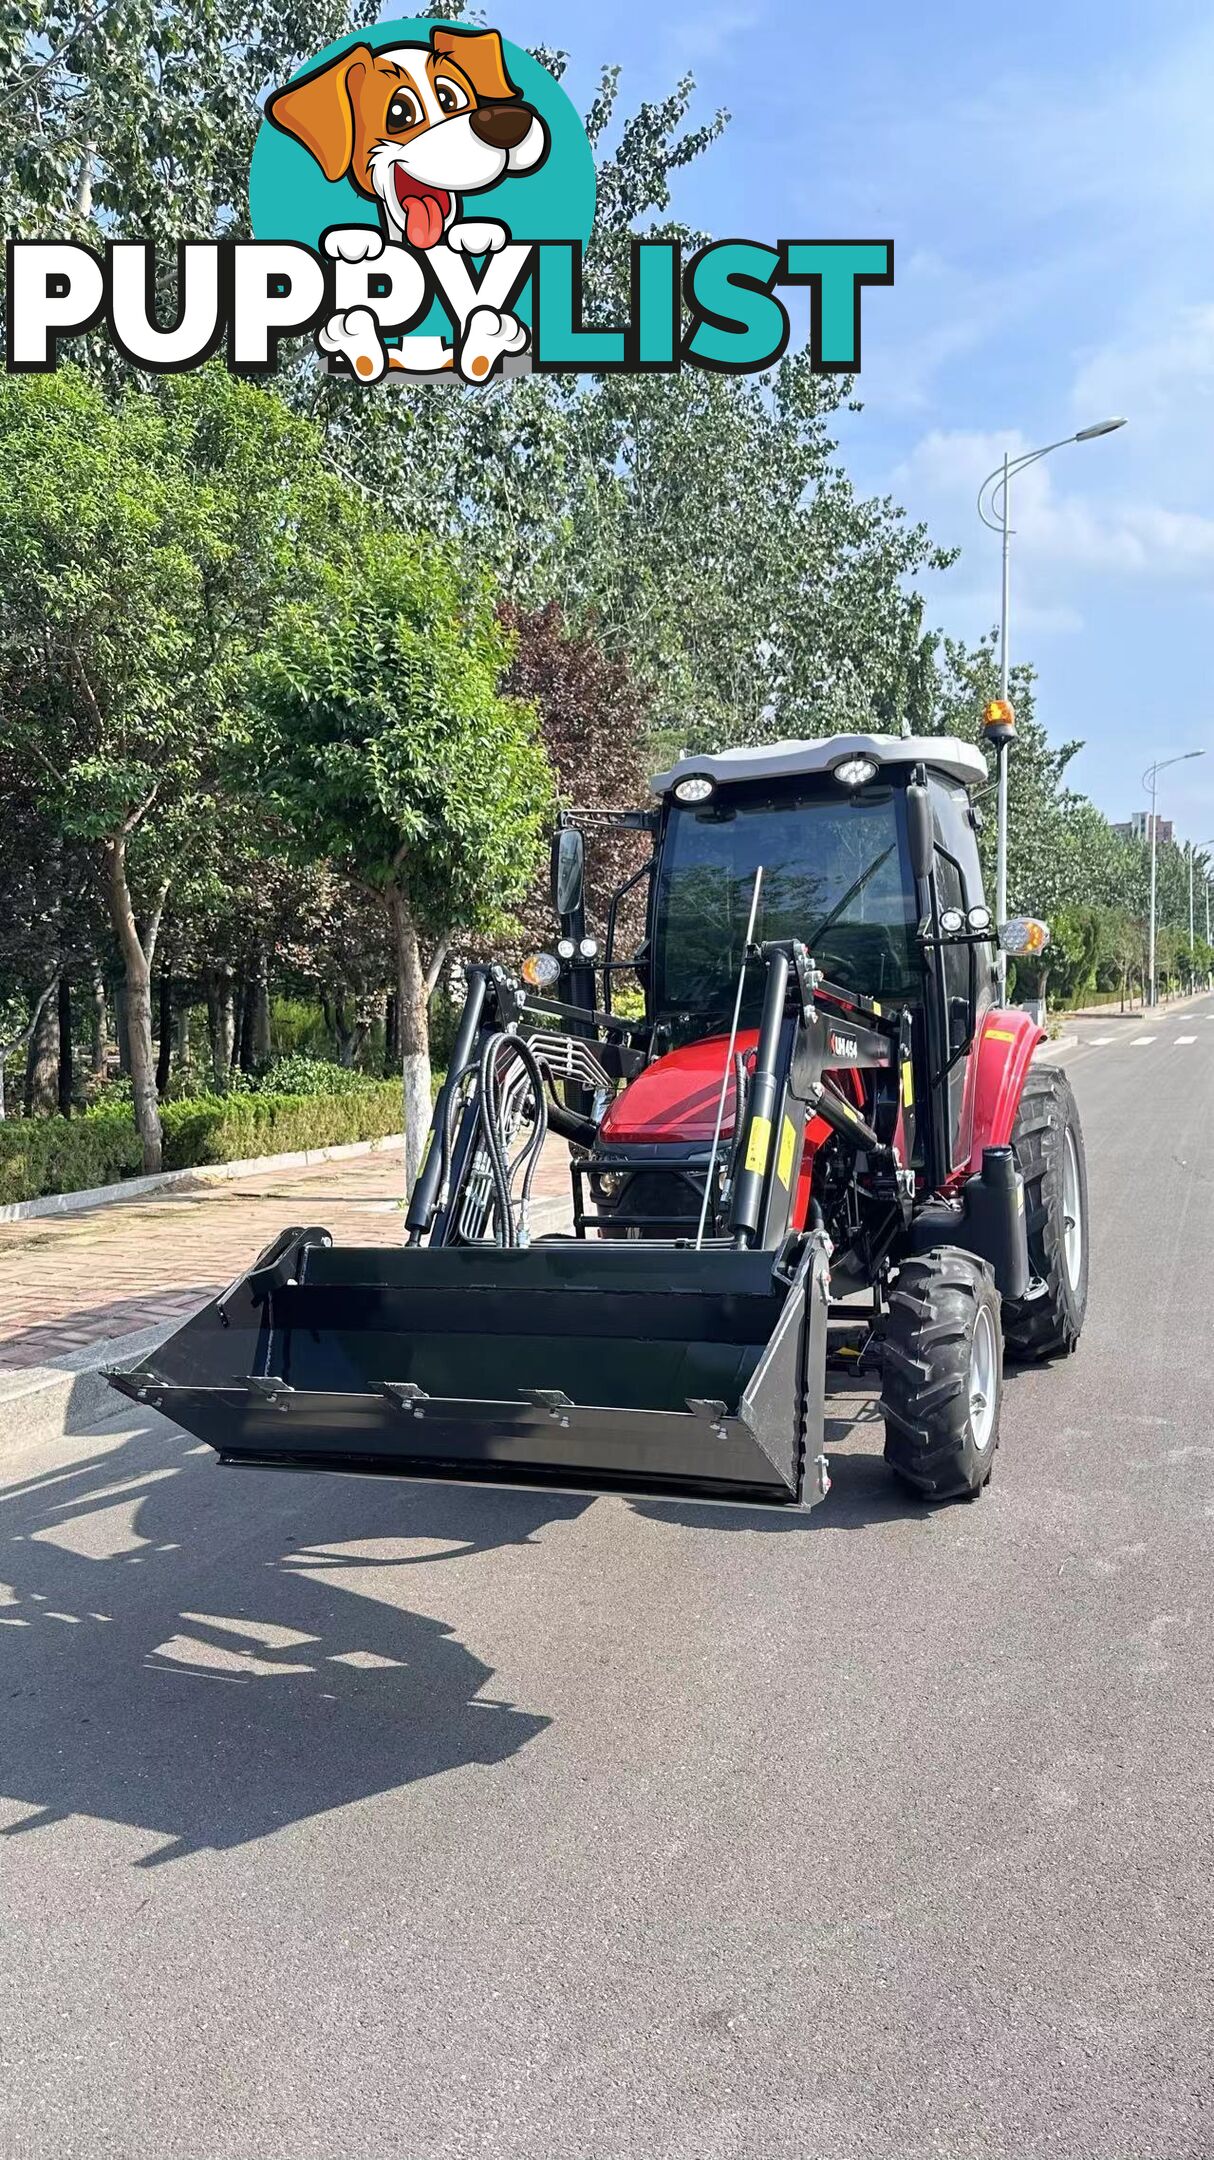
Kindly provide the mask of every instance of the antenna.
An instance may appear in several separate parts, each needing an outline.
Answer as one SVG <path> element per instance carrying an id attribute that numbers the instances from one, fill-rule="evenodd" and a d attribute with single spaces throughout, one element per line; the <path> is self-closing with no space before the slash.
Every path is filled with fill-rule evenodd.
<path id="1" fill-rule="evenodd" d="M 712 1179 L 723 1120 L 726 1095 L 733 1068 L 734 1047 L 738 1030 L 748 954 L 753 940 L 762 881 L 764 873 L 761 864 L 756 870 L 744 947 L 738 978 L 729 1041 L 723 1067 L 721 1088 L 694 1250 L 699 1251 L 702 1246 Z"/>

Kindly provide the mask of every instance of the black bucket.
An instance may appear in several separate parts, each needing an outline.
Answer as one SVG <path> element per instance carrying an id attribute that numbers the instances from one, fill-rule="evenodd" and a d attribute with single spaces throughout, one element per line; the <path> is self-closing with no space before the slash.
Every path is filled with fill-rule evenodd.
<path id="1" fill-rule="evenodd" d="M 285 1231 L 249 1273 L 191 1320 L 140 1368 L 109 1376 L 121 1392 L 155 1407 L 214 1447 L 224 1462 L 725 1499 L 769 1505 L 810 1504 L 817 1496 L 826 1328 L 827 1256 L 812 1240 L 791 1282 L 773 1275 L 772 1253 L 556 1239 L 516 1251 L 488 1247 L 340 1248 L 321 1230 Z"/>

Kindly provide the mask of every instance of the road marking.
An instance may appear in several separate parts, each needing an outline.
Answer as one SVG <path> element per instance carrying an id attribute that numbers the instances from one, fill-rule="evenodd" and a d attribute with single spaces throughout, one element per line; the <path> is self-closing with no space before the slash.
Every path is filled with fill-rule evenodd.
<path id="1" fill-rule="evenodd" d="M 1157 1038 L 1152 1035 L 1145 1035 L 1133 1039 L 1130 1046 L 1135 1047 L 1146 1046 L 1152 1044 Z"/>
<path id="2" fill-rule="evenodd" d="M 1092 1047 L 1102 1047 L 1110 1045 L 1116 1041 L 1116 1037 L 1105 1036 L 1097 1038 L 1089 1038 Z"/>
<path id="3" fill-rule="evenodd" d="M 1197 1037 L 1190 1035 L 1185 1035 L 1175 1039 L 1176 1045 L 1186 1045 L 1195 1043 Z"/>

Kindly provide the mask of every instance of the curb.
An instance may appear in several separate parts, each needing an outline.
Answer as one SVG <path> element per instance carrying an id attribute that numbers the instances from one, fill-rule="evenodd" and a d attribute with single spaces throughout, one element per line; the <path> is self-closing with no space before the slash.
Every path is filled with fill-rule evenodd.
<path id="1" fill-rule="evenodd" d="M 241 1160 L 229 1163 L 200 1165 L 127 1179 L 115 1184 L 0 1205 L 0 1223 L 18 1222 L 114 1205 L 163 1191 L 233 1181 L 245 1177 L 389 1151 L 403 1146 L 403 1132 L 376 1139 Z"/>
<path id="2" fill-rule="evenodd" d="M 1166 1016 L 1183 1010 L 1211 997 L 1213 993 L 1206 988 L 1179 997 L 1162 1001 L 1155 1007 L 1143 1006 L 1124 1011 L 1116 1004 L 1074 1009 L 1058 1016 L 1070 1021 L 1079 1020 L 1144 1024 L 1156 1016 Z"/>
<path id="3" fill-rule="evenodd" d="M 111 1364 L 136 1363 L 160 1346 L 184 1322 L 179 1319 L 97 1342 L 48 1365 L 7 1372 L 0 1379 L 0 1451 L 64 1438 L 68 1433 L 123 1419 L 130 1407 L 111 1388 L 102 1371 Z"/>
<path id="4" fill-rule="evenodd" d="M 44 1366 L 0 1369 L 0 1452 L 14 1450 L 139 1416 L 153 1416 L 114 1392 L 103 1375 L 105 1367 L 139 1363 L 182 1327 L 191 1315 L 183 1314 L 149 1328 L 99 1340 Z M 559 1230 L 568 1222 L 568 1201 L 556 1198 L 535 1203 L 532 1227 L 539 1232 Z"/>
<path id="5" fill-rule="evenodd" d="M 1034 1061 L 1049 1063 L 1079 1045 L 1080 1039 L 1076 1033 L 1065 1033 L 1041 1043 L 1034 1054 Z"/>

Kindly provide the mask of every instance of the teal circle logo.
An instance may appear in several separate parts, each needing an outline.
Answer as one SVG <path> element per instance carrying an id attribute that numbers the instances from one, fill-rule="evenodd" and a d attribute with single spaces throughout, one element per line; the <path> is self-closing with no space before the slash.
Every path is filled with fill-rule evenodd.
<path id="1" fill-rule="evenodd" d="M 523 249 L 545 241 L 587 243 L 596 207 L 594 157 L 576 110 L 564 90 L 532 56 L 497 33 L 432 19 L 404 18 L 380 23 L 334 42 L 270 94 L 250 167 L 249 202 L 256 239 L 299 243 L 337 263 L 338 307 L 317 341 L 355 375 L 374 380 L 385 371 L 358 349 L 359 340 L 391 349 L 390 363 L 424 375 L 452 365 L 443 341 L 464 342 L 466 327 L 450 294 L 473 281 L 492 357 L 462 367 L 469 381 L 526 348 L 532 303 L 530 264 L 510 281 Z M 431 369 L 417 361 L 424 340 L 427 355 L 443 354 Z M 369 306 L 377 317 L 369 342 L 365 320 Z M 398 320 L 390 320 L 394 272 Z"/>

